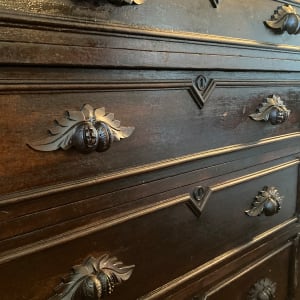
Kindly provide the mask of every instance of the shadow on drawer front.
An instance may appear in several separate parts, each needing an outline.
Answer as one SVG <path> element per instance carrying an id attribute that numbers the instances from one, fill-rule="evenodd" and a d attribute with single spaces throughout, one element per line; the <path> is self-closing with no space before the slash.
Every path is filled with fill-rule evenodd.
<path id="1" fill-rule="evenodd" d="M 79 84 L 74 82 L 67 83 L 62 88 L 59 82 L 46 82 L 42 85 L 35 82 L 28 82 L 19 92 L 17 85 L 2 86 L 9 94 L 0 95 L 0 104 L 3 109 L 3 116 L 0 123 L 2 129 L 1 134 L 3 138 L 1 162 L 5 163 L 0 186 L 3 195 L 42 187 L 48 190 L 57 184 L 106 175 L 119 170 L 126 174 L 126 169 L 158 162 L 212 149 L 222 150 L 226 146 L 243 144 L 299 131 L 299 81 L 216 80 L 210 77 L 210 82 L 202 94 L 193 80 L 147 81 L 136 82 L 132 81 L 104 83 L 91 82 Z M 64 134 L 58 139 L 51 137 L 56 142 L 41 148 L 54 150 L 61 147 L 66 149 L 77 140 L 69 133 L 84 124 L 79 117 L 78 126 L 74 128 L 74 120 L 61 118 L 65 110 L 80 112 L 80 108 L 87 102 L 93 107 L 98 109 L 103 107 L 126 126 L 135 127 L 134 133 L 124 141 L 115 144 L 106 152 L 99 153 L 95 151 L 86 155 L 79 153 L 72 148 L 66 151 L 60 150 L 48 152 L 41 152 L 31 149 L 26 145 L 38 140 L 50 139 L 46 129 L 52 128 L 52 133 L 57 135 L 57 129 L 64 127 Z M 291 112 L 282 119 L 280 113 L 276 113 L 273 122 L 284 120 L 283 124 L 273 125 L 269 122 L 251 120 L 249 116 L 255 114 L 256 109 L 271 93 L 276 93 L 286 105 L 286 112 Z M 53 133 L 53 122 L 56 118 L 63 121 L 63 126 L 56 126 Z M 90 125 L 83 127 L 92 135 L 98 131 Z M 100 136 L 109 135 L 106 127 L 100 127 Z M 93 144 L 93 137 L 84 139 L 79 136 L 80 147 L 82 140 Z M 105 149 L 109 148 L 110 142 L 102 142 Z M 16 107 L 16 111 L 10 109 L 10 104 Z M 82 130 L 77 133 L 82 136 L 86 132 Z M 65 129 L 66 124 L 72 123 L 69 129 Z M 12 119 L 19 121 L 12 123 Z"/>
<path id="2" fill-rule="evenodd" d="M 289 272 L 291 248 L 289 243 L 287 245 L 273 252 L 250 265 L 226 280 L 215 286 L 201 297 L 202 296 L 195 296 L 192 300 L 218 300 L 223 299 L 246 300 L 244 299 L 253 300 L 263 299 L 270 300 L 274 299 L 283 300 L 288 299 L 289 281 Z"/>
<path id="3" fill-rule="evenodd" d="M 284 228 L 295 220 L 298 160 L 293 160 L 279 165 L 229 180 L 210 186 L 212 192 L 198 220 L 186 205 L 189 197 L 183 197 L 181 202 L 175 201 L 173 205 L 164 207 L 160 204 L 140 213 L 133 211 L 122 217 L 122 221 L 105 220 L 94 227 L 84 227 L 51 239 L 16 250 L 11 253 L 2 254 L 0 269 L 1 273 L 7 274 L 2 286 L 0 293 L 10 300 L 17 299 L 20 294 L 24 295 L 24 299 L 43 299 L 53 295 L 53 288 L 59 284 L 60 278 L 66 275 L 72 266 L 80 264 L 88 257 L 100 257 L 105 253 L 117 257 L 128 265 L 135 265 L 131 278 L 122 285 L 116 289 L 112 299 L 136 299 L 218 256 L 224 256 L 221 260 L 238 254 L 242 248 L 252 245 L 280 229 Z M 249 216 L 249 209 L 253 208 L 261 196 L 263 209 L 257 216 Z M 264 202 L 273 200 L 281 206 L 276 208 L 273 215 L 267 216 L 264 210 L 272 206 Z M 264 186 L 277 188 L 268 192 L 264 190 Z M 13 286 L 15 281 L 19 282 L 18 287 Z M 46 287 L 41 290 L 39 286 Z"/>
<path id="4" fill-rule="evenodd" d="M 6 0 L 0 2 L 0 8 L 3 12 L 8 9 L 19 13 L 40 16 L 46 17 L 49 23 L 50 19 L 57 27 L 62 26 L 65 22 L 69 20 L 73 21 L 73 27 L 77 27 L 82 28 L 83 24 L 87 26 L 90 24 L 109 25 L 114 24 L 120 30 L 125 26 L 132 27 L 131 31 L 134 32 L 138 29 L 144 29 L 147 34 L 152 31 L 155 36 L 163 30 L 168 30 L 164 37 L 167 33 L 170 37 L 174 37 L 174 31 L 180 36 L 181 31 L 186 31 L 185 36 L 191 35 L 195 39 L 198 33 L 214 34 L 239 38 L 255 40 L 257 45 L 261 41 L 271 43 L 300 45 L 296 38 L 292 35 L 285 39 L 280 34 L 275 35 L 263 25 L 263 21 L 269 19 L 277 5 L 268 2 L 264 3 L 248 2 L 244 3 L 237 0 L 233 0 L 229 3 L 225 2 L 209 0 L 203 0 L 200 4 L 197 0 L 190 1 L 184 6 L 180 0 L 174 0 L 170 3 L 158 0 L 143 1 L 107 0 L 100 1 L 64 0 L 55 0 L 33 1 L 30 6 L 23 0 L 16 1 L 10 0 Z M 143 5 L 122 7 L 118 5 L 111 4 L 125 4 L 134 3 Z M 296 4 L 297 1 L 282 1 L 286 3 Z M 216 3 L 220 4 L 217 10 L 215 9 Z M 218 39 L 222 40 L 225 38 L 221 37 Z"/>
<path id="5" fill-rule="evenodd" d="M 207 249 L 216 247 L 221 243 L 234 246 L 237 241 L 244 242 L 263 232 L 272 228 L 293 217 L 296 213 L 297 177 L 299 160 L 293 160 L 293 161 L 262 170 L 206 187 L 199 187 L 195 189 L 193 197 L 189 203 L 192 210 L 200 217 L 199 221 L 201 230 L 209 232 L 209 239 L 205 241 Z M 211 240 L 211 246 L 206 242 Z M 217 245 L 214 241 L 219 241 Z"/>

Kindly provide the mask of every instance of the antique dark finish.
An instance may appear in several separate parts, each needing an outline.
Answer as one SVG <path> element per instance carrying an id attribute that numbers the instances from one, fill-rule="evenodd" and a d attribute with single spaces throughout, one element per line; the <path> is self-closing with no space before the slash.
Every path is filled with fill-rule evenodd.
<path id="1" fill-rule="evenodd" d="M 286 31 L 290 34 L 296 34 L 299 32 L 300 26 L 300 17 L 297 13 L 295 9 L 290 5 L 284 5 L 279 7 L 275 10 L 273 15 L 272 15 L 270 20 L 265 21 L 265 24 L 272 29 L 281 33 L 285 32 Z"/>
<path id="2" fill-rule="evenodd" d="M 29 146 L 34 149 L 40 151 L 53 151 L 59 149 L 67 150 L 73 146 L 81 153 L 89 153 L 95 150 L 98 152 L 102 152 L 109 149 L 114 140 L 120 141 L 119 140 L 130 136 L 134 130 L 134 127 L 124 127 L 120 125 L 120 121 L 114 119 L 114 114 L 105 112 L 105 107 L 95 109 L 86 103 L 80 111 L 66 111 L 64 118 L 55 121 L 55 127 L 49 129 L 49 137 L 30 143 Z"/>
<path id="3" fill-rule="evenodd" d="M 81 265 L 74 266 L 72 272 L 69 276 L 57 289 L 62 291 L 48 300 L 100 300 L 112 294 L 116 286 L 129 279 L 135 266 L 134 265 L 126 266 L 115 257 L 109 257 L 109 255 L 104 255 L 99 258 L 90 257 Z"/>
<path id="4" fill-rule="evenodd" d="M 271 187 L 265 186 L 262 191 L 259 192 L 255 199 L 255 200 L 252 204 L 252 208 L 244 212 L 249 216 L 258 216 L 262 214 L 263 213 L 267 216 L 271 216 L 277 213 L 278 213 L 281 208 L 283 198 L 275 187 Z"/>
<path id="5" fill-rule="evenodd" d="M 269 97 L 257 108 L 257 112 L 249 115 L 249 117 L 256 121 L 270 121 L 271 124 L 274 125 L 280 124 L 286 121 L 289 117 L 291 111 L 287 109 L 280 97 L 275 95 L 273 95 Z"/>
<path id="6" fill-rule="evenodd" d="M 280 34 L 262 24 L 276 6 L 295 1 L 243 1 L 155 0 L 139 2 L 115 0 L 30 0 L 0 0 L 0 129 L 0 248 L 0 300 L 87 299 L 138 300 L 211 300 L 259 298 L 273 297 L 277 300 L 300 300 L 299 253 L 299 239 L 300 89 L 300 41 L 297 35 Z M 127 267 L 111 257 L 117 257 L 126 263 L 136 265 Z M 129 139 L 118 144 L 113 141 L 130 135 Z M 271 93 L 276 94 L 258 105 Z M 103 248 L 110 255 L 103 258 Z M 270 285 L 261 279 L 271 279 Z M 51 120 L 59 120 L 52 127 Z M 130 280 L 116 286 L 130 276 Z M 276 291 L 271 290 L 276 282 Z M 51 133 L 44 131 L 50 127 Z"/>
<path id="7" fill-rule="evenodd" d="M 276 299 L 276 283 L 272 282 L 269 278 L 264 278 L 255 283 L 254 286 L 250 289 L 248 297 L 248 300 L 271 300 Z"/>

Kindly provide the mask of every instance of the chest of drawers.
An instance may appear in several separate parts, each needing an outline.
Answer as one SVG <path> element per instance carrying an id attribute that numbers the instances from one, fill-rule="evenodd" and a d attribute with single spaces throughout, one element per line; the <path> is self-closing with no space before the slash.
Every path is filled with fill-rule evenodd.
<path id="1" fill-rule="evenodd" d="M 1 118 L 0 173 L 0 298 L 4 300 L 27 299 L 33 300 L 150 299 L 224 300 L 299 299 L 299 210 L 300 96 L 300 45 L 297 33 L 298 28 L 297 1 L 216 1 L 157 1 L 122 1 L 21 0 L 17 1 L 0 1 L 1 46 L 0 99 Z"/>

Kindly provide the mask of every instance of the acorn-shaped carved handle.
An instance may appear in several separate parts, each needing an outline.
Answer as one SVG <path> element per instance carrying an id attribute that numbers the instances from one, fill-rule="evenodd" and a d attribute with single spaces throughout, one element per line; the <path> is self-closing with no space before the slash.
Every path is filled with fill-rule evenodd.
<path id="1" fill-rule="evenodd" d="M 290 5 L 282 5 L 284 6 L 280 6 L 275 10 L 273 15 L 272 15 L 270 20 L 265 21 L 265 24 L 270 28 L 277 32 L 282 33 L 286 31 L 290 34 L 295 34 L 299 33 L 300 25 L 300 17 L 297 13 L 295 9 Z"/>
<path id="2" fill-rule="evenodd" d="M 134 132 L 134 127 L 125 127 L 120 125 L 120 121 L 116 120 L 113 113 L 106 113 L 104 107 L 95 109 L 88 104 L 85 104 L 80 111 L 66 111 L 64 117 L 59 119 L 55 120 L 55 126 L 49 129 L 49 135 L 43 139 L 29 143 L 28 145 L 32 148 L 39 151 L 53 151 L 60 148 L 66 150 L 72 147 L 72 146 L 82 153 L 89 153 L 94 151 L 101 152 L 108 150 L 114 141 L 129 137 Z"/>
<path id="3" fill-rule="evenodd" d="M 91 257 L 85 261 L 82 265 L 74 266 L 71 273 L 66 280 L 57 287 L 58 293 L 48 300 L 100 300 L 112 294 L 116 286 L 129 279 L 133 271 L 134 265 L 126 266 L 115 257 L 109 257 L 108 255 L 104 255 L 97 259 L 93 257 Z"/>
<path id="4" fill-rule="evenodd" d="M 250 118 L 256 121 L 268 121 L 273 125 L 277 125 L 282 123 L 286 121 L 289 117 L 291 111 L 287 109 L 280 97 L 275 95 L 272 95 L 266 99 L 260 104 L 255 113 L 249 115 Z"/>
<path id="5" fill-rule="evenodd" d="M 262 191 L 261 190 L 255 198 L 255 200 L 252 204 L 252 205 L 251 209 L 245 211 L 245 213 L 249 216 L 258 216 L 262 214 L 265 214 L 265 216 L 271 216 L 278 213 L 281 208 L 281 206 L 283 198 L 275 187 L 269 187 L 265 186 Z"/>
<path id="6" fill-rule="evenodd" d="M 253 285 L 249 291 L 247 300 L 271 300 L 275 299 L 276 285 L 276 283 L 273 283 L 270 279 L 266 278 L 260 280 Z"/>

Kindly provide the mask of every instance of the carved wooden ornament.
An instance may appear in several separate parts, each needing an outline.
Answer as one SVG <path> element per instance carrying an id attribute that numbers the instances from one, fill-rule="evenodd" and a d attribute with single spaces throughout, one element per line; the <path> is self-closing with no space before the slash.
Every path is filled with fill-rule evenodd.
<path id="1" fill-rule="evenodd" d="M 276 299 L 275 297 L 276 287 L 276 283 L 274 283 L 268 278 L 264 278 L 255 283 L 249 291 L 247 300 L 271 300 Z"/>
<path id="2" fill-rule="evenodd" d="M 253 216 L 252 217 L 261 215 L 263 213 L 267 216 L 271 216 L 277 213 L 278 213 L 281 208 L 281 206 L 283 198 L 275 187 L 269 187 L 265 186 L 262 191 L 261 190 L 255 198 L 255 200 L 252 204 L 252 208 L 244 212 L 249 216 Z"/>
<path id="3" fill-rule="evenodd" d="M 272 15 L 270 20 L 264 21 L 267 26 L 275 31 L 282 33 L 286 31 L 290 34 L 296 34 L 299 32 L 300 26 L 300 17 L 297 13 L 295 9 L 290 5 L 284 5 L 279 7 L 275 10 L 273 15 Z"/>
<path id="4" fill-rule="evenodd" d="M 57 288 L 58 293 L 48 300 L 99 300 L 112 294 L 116 286 L 129 279 L 135 266 L 134 265 L 126 266 L 115 257 L 109 257 L 109 255 L 104 255 L 97 259 L 92 256 L 81 265 L 77 265 L 72 268 L 72 272 L 65 281 L 60 284 Z"/>
<path id="5" fill-rule="evenodd" d="M 271 124 L 274 125 L 280 124 L 286 121 L 289 117 L 291 111 L 287 109 L 280 97 L 275 95 L 273 95 L 264 100 L 257 109 L 255 113 L 249 115 L 250 118 L 256 121 L 270 121 Z"/>
<path id="6" fill-rule="evenodd" d="M 40 140 L 29 143 L 28 145 L 32 148 L 39 151 L 53 151 L 60 148 L 66 150 L 74 146 L 80 153 L 89 153 L 95 150 L 98 152 L 102 152 L 108 150 L 113 142 L 113 141 L 123 139 L 129 137 L 134 130 L 134 127 L 124 127 L 120 125 L 120 121 L 114 119 L 114 113 L 106 113 L 104 107 L 95 109 L 88 104 L 85 104 L 80 111 L 66 111 L 65 115 L 62 119 L 55 120 L 55 125 L 48 130 L 49 134 L 48 136 Z"/>

